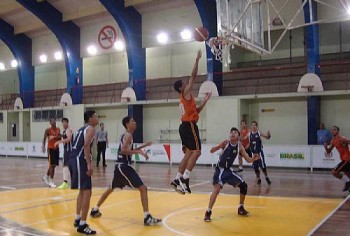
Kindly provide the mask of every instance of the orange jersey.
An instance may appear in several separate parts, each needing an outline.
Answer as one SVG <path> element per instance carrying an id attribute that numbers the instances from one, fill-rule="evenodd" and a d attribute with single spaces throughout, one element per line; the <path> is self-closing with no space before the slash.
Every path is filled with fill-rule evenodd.
<path id="1" fill-rule="evenodd" d="M 249 143 L 249 137 L 245 138 L 247 139 L 242 139 L 247 136 L 247 134 L 251 131 L 248 129 L 242 129 L 240 132 L 241 138 L 241 142 L 244 147 L 245 148 Z"/>
<path id="2" fill-rule="evenodd" d="M 179 108 L 182 116 L 181 119 L 184 122 L 188 121 L 197 122 L 199 118 L 199 115 L 196 106 L 196 102 L 192 94 L 190 94 L 190 98 L 188 101 L 181 93 L 180 97 L 180 101 Z"/>
<path id="3" fill-rule="evenodd" d="M 340 138 L 342 137 L 338 135 L 338 136 L 332 138 L 332 143 L 334 147 L 338 150 L 341 160 L 345 161 L 349 160 L 350 154 L 348 146 L 348 144 L 346 143 L 341 142 Z"/>
<path id="4" fill-rule="evenodd" d="M 60 135 L 60 129 L 56 127 L 57 128 L 51 128 L 51 126 L 48 130 L 48 139 L 51 135 L 52 136 L 56 137 L 50 140 L 49 138 L 48 143 L 48 148 L 51 149 L 56 149 L 58 148 L 54 146 L 54 145 L 56 141 L 60 141 L 61 140 Z"/>

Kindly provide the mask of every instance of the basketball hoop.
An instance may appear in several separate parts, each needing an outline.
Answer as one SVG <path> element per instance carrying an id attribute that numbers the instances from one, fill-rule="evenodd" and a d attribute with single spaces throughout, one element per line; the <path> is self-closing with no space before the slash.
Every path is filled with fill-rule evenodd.
<path id="1" fill-rule="evenodd" d="M 212 53 L 215 55 L 215 59 L 220 61 L 226 66 L 231 63 L 230 53 L 230 49 L 231 47 L 233 48 L 234 47 L 233 43 L 233 39 L 228 37 L 212 37 L 207 41 L 207 45 L 211 48 Z"/>

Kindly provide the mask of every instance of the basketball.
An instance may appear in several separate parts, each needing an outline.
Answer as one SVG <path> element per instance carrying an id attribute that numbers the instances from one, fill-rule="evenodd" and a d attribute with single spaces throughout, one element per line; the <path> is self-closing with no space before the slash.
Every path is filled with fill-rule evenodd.
<path id="1" fill-rule="evenodd" d="M 196 41 L 201 42 L 202 42 L 208 39 L 209 33 L 209 32 L 205 27 L 201 26 L 202 27 L 195 28 L 194 33 L 194 37 Z"/>

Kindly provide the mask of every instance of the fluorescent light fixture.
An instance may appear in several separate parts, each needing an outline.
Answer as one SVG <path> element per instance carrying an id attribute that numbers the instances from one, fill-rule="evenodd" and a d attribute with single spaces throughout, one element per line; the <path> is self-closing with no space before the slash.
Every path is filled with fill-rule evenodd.
<path id="1" fill-rule="evenodd" d="M 40 62 L 45 63 L 47 62 L 47 55 L 45 54 L 43 54 L 39 56 L 39 58 Z"/>
<path id="2" fill-rule="evenodd" d="M 91 55 L 96 55 L 97 51 L 97 50 L 96 46 L 92 45 L 91 45 L 87 47 L 87 52 Z"/>
<path id="3" fill-rule="evenodd" d="M 182 31 L 181 34 L 181 38 L 184 40 L 188 40 L 192 38 L 192 32 L 190 30 L 186 29 Z"/>
<path id="4" fill-rule="evenodd" d="M 57 60 L 61 60 L 62 58 L 62 52 L 58 51 L 57 50 L 54 54 L 54 58 Z"/>
<path id="5" fill-rule="evenodd" d="M 168 35 L 165 33 L 160 33 L 157 35 L 157 39 L 159 43 L 165 44 L 168 40 Z"/>
<path id="6" fill-rule="evenodd" d="M 5 64 L 1 62 L 0 63 L 0 70 L 5 70 Z"/>
<path id="7" fill-rule="evenodd" d="M 125 47 L 125 45 L 123 41 L 119 40 L 117 40 L 114 44 L 114 48 L 119 51 L 122 51 Z"/>
<path id="8" fill-rule="evenodd" d="M 17 60 L 12 60 L 11 63 L 11 67 L 15 68 L 16 66 L 17 68 L 18 64 Z"/>

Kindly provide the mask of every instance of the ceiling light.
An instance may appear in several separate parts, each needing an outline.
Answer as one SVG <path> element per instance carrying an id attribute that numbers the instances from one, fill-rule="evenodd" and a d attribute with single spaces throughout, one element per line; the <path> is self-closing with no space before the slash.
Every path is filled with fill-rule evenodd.
<path id="1" fill-rule="evenodd" d="M 17 60 L 12 60 L 11 63 L 11 67 L 15 68 L 16 66 L 17 68 L 18 64 Z"/>
<path id="2" fill-rule="evenodd" d="M 91 55 L 96 55 L 97 51 L 97 48 L 93 45 L 91 45 L 87 47 L 87 52 Z"/>
<path id="3" fill-rule="evenodd" d="M 40 62 L 45 63 L 47 62 L 47 55 L 43 54 L 42 55 L 41 54 L 39 58 Z"/>
<path id="4" fill-rule="evenodd" d="M 192 38 L 192 32 L 189 30 L 186 29 L 182 31 L 181 34 L 181 38 L 184 40 L 188 40 Z"/>
<path id="5" fill-rule="evenodd" d="M 165 33 L 159 33 L 157 36 L 157 38 L 158 42 L 163 44 L 167 42 L 168 40 L 168 35 Z"/>
<path id="6" fill-rule="evenodd" d="M 62 58 L 62 52 L 58 51 L 57 50 L 54 54 L 54 58 L 57 60 L 61 60 Z"/>
<path id="7" fill-rule="evenodd" d="M 116 50 L 121 51 L 125 48 L 125 45 L 123 41 L 119 40 L 117 40 L 114 44 L 114 46 Z"/>

